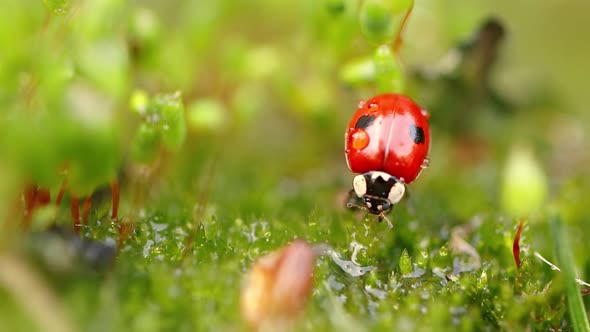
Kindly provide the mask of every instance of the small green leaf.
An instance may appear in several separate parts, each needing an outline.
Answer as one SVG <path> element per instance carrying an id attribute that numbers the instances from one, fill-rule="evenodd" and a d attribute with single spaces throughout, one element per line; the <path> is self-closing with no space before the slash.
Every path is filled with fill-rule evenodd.
<path id="1" fill-rule="evenodd" d="M 169 149 L 178 149 L 184 141 L 186 137 L 186 124 L 183 104 L 181 100 L 180 93 L 172 93 L 174 94 L 159 95 L 154 97 L 152 101 L 153 107 L 160 116 L 160 120 L 157 124 L 162 136 L 162 144 Z"/>
<path id="2" fill-rule="evenodd" d="M 391 49 L 388 45 L 383 45 L 376 49 L 374 57 L 375 76 L 378 93 L 395 92 L 401 92 L 403 89 L 403 83 L 400 69 L 396 59 Z"/>
<path id="3" fill-rule="evenodd" d="M 421 249 L 416 258 L 416 263 L 420 268 L 424 269 L 427 267 L 429 260 L 429 254 L 427 250 L 425 249 Z"/>
<path id="4" fill-rule="evenodd" d="M 485 289 L 487 287 L 488 283 L 488 277 L 486 272 L 484 268 L 479 278 L 478 277 L 476 286 L 479 291 L 481 291 Z"/>
<path id="5" fill-rule="evenodd" d="M 408 253 L 406 249 L 404 249 L 400 257 L 399 263 L 400 269 L 401 274 L 404 275 L 411 273 L 413 270 L 411 258 Z"/>

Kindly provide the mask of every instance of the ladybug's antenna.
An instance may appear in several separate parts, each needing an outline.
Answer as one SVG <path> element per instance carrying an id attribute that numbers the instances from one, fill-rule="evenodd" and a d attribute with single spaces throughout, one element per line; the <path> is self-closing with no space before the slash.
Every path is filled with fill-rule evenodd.
<path id="1" fill-rule="evenodd" d="M 356 208 L 361 210 L 365 210 L 368 208 L 365 206 L 350 202 L 349 202 L 346 204 L 347 208 Z"/>
<path id="2" fill-rule="evenodd" d="M 379 217 L 379 221 L 385 220 L 386 221 L 389 228 L 392 229 L 393 227 L 393 225 L 390 220 L 384 213 L 385 212 L 381 212 L 378 216 Z"/>

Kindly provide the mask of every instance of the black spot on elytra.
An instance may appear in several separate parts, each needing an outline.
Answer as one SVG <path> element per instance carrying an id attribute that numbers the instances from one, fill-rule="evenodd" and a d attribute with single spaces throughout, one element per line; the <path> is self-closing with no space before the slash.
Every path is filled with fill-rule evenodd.
<path id="1" fill-rule="evenodd" d="M 355 125 L 355 128 L 358 129 L 365 129 L 369 127 L 373 122 L 375 119 L 375 115 L 362 115 L 357 121 Z"/>
<path id="2" fill-rule="evenodd" d="M 410 125 L 409 135 L 413 140 L 416 144 L 423 144 L 425 140 L 425 138 L 424 131 L 422 127 L 418 127 L 414 125 Z"/>

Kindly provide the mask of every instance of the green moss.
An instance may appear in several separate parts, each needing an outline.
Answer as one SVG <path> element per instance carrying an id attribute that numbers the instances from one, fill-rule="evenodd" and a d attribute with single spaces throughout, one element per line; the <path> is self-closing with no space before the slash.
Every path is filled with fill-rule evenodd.
<path id="1" fill-rule="evenodd" d="M 590 147 L 586 138 L 588 116 L 575 101 L 563 99 L 573 89 L 588 86 L 574 76 L 586 66 L 588 46 L 566 33 L 576 18 L 583 20 L 586 10 L 568 10 L 566 15 L 557 15 L 555 6 L 538 5 L 495 8 L 515 31 L 510 48 L 496 50 L 502 57 L 501 66 L 464 76 L 463 68 L 482 64 L 488 54 L 470 39 L 434 67 L 434 58 L 478 27 L 468 25 L 487 10 L 462 3 L 459 7 L 422 2 L 409 22 L 399 60 L 392 52 L 391 45 L 410 1 L 299 1 L 136 2 L 87 0 L 28 3 L 5 1 L 2 8 L 10 19 L 0 22 L 0 105 L 0 326 L 15 331 L 43 330 L 44 314 L 84 331 L 161 331 L 244 330 L 240 309 L 240 293 L 246 273 L 258 258 L 299 238 L 325 251 L 316 258 L 312 295 L 293 329 L 299 331 L 363 331 L 584 330 L 584 306 L 572 281 L 575 270 L 581 279 L 589 279 L 587 224 Z M 357 104 L 380 91 L 399 91 L 403 86 L 419 104 L 430 108 L 432 141 L 430 167 L 406 188 L 409 195 L 391 211 L 392 230 L 372 215 L 344 208 L 352 177 L 344 160 L 342 138 Z M 88 225 L 81 226 L 80 237 L 119 247 L 113 266 L 85 264 L 94 257 L 83 250 L 73 250 L 77 236 L 54 237 L 51 243 L 35 232 L 54 222 L 67 229 L 71 228 L 70 197 L 85 196 L 95 192 Z M 61 205 L 52 204 L 34 212 L 32 232 L 21 231 L 23 187 L 33 183 L 49 188 L 53 202 L 65 178 L 69 183 Z M 557 239 L 543 218 L 550 202 L 555 202 L 564 221 Z M 121 184 L 119 219 L 111 220 L 109 183 L 116 178 Z M 517 268 L 513 255 L 517 216 L 526 218 L 520 241 L 521 268 Z M 544 71 L 558 65 L 556 48 L 577 70 L 551 75 Z M 550 14 L 554 23 L 545 29 L 535 24 L 529 9 Z M 17 255 L 32 271 L 20 271 L 4 261 L 5 255 Z M 536 87 L 561 74 L 577 84 Z M 17 297 L 10 291 L 19 285 L 47 291 Z M 38 293 L 49 297 L 51 305 L 30 310 Z M 120 239 L 120 224 L 134 225 L 126 239 Z M 539 259 L 539 254 L 564 269 L 563 275 Z M 550 34 L 557 34 L 560 47 L 551 48 Z M 469 245 L 479 254 L 480 266 L 474 263 Z M 540 35 L 544 36 L 541 51 L 533 48 Z M 465 243 L 457 248 L 457 226 Z M 550 65 L 541 65 L 541 55 L 551 57 Z M 512 150 L 517 141 L 529 150 Z M 559 260 L 551 254 L 556 245 Z"/>

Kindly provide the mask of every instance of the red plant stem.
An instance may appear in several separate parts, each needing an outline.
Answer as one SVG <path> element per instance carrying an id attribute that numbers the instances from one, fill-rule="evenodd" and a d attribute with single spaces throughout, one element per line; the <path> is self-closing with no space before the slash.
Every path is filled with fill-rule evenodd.
<path id="1" fill-rule="evenodd" d="M 71 197 L 71 214 L 73 219 L 74 225 L 74 230 L 76 234 L 78 234 L 80 229 L 80 225 L 79 206 L 79 198 L 75 197 Z"/>
<path id="2" fill-rule="evenodd" d="M 518 269 L 520 269 L 521 265 L 520 252 L 520 248 L 519 244 L 522 230 L 524 225 L 524 220 L 520 219 L 518 224 L 513 244 L 513 255 Z"/>
<path id="3" fill-rule="evenodd" d="M 399 61 L 399 54 L 403 41 L 402 35 L 408 20 L 413 10 L 414 5 L 414 1 L 412 1 L 409 8 L 406 13 L 404 17 L 400 28 L 394 41 L 393 46 L 393 51 L 395 55 L 398 59 Z"/>
<path id="4" fill-rule="evenodd" d="M 34 210 L 37 193 L 37 185 L 27 185 L 24 190 L 23 194 L 24 200 L 24 227 L 28 227 Z"/>
<path id="5" fill-rule="evenodd" d="M 51 201 L 51 197 L 50 192 L 48 188 L 37 188 L 37 193 L 35 201 L 35 206 L 44 206 L 48 205 Z"/>
<path id="6" fill-rule="evenodd" d="M 129 238 L 130 235 L 133 230 L 133 223 L 127 220 L 122 220 L 119 224 L 119 236 L 118 245 L 121 246 L 126 239 Z"/>
<path id="7" fill-rule="evenodd" d="M 90 194 L 86 199 L 83 204 L 82 213 L 82 221 L 84 225 L 88 225 L 89 211 L 90 213 L 91 204 L 92 202 L 91 201 L 92 195 Z"/>
<path id="8" fill-rule="evenodd" d="M 56 203 L 55 201 L 56 206 L 59 206 L 63 198 L 67 184 L 67 179 L 63 179 L 65 180 L 63 181 L 57 196 L 56 199 Z"/>
<path id="9" fill-rule="evenodd" d="M 116 219 L 118 215 L 119 202 L 120 198 L 120 194 L 119 185 L 118 181 L 115 180 L 111 182 L 112 201 L 112 205 L 111 218 Z"/>

